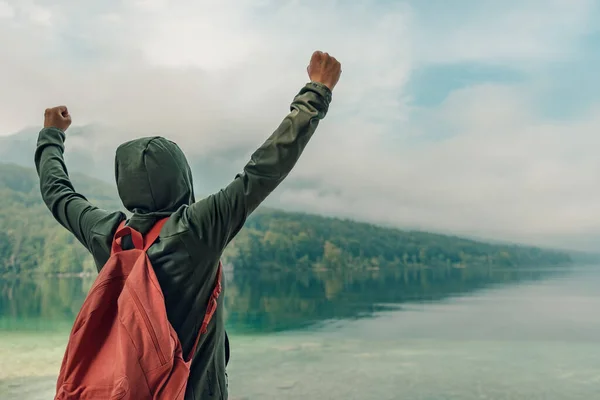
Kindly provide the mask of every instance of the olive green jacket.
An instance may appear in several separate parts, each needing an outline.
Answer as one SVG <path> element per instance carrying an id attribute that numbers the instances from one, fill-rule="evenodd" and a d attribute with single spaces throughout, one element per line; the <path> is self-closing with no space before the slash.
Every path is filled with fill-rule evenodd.
<path id="1" fill-rule="evenodd" d="M 291 111 L 271 136 L 254 153 L 242 172 L 223 190 L 199 201 L 194 200 L 191 170 L 183 153 L 175 143 L 161 137 L 142 138 L 125 143 L 116 150 L 115 173 L 119 194 L 124 205 L 132 214 L 127 224 L 145 234 L 159 218 L 170 217 L 161 232 L 159 240 L 149 249 L 148 253 L 164 295 L 168 318 L 182 342 L 184 353 L 189 352 L 198 333 L 215 280 L 219 261 L 224 249 L 244 225 L 246 219 L 283 180 L 293 168 L 319 123 L 326 115 L 331 98 L 331 91 L 323 85 L 310 82 L 300 91 L 291 104 Z M 69 178 L 63 157 L 65 133 L 57 128 L 46 128 L 40 132 L 35 155 L 35 163 L 39 175 L 41 193 L 44 201 L 58 222 L 72 233 L 91 253 L 99 271 L 109 258 L 112 239 L 119 223 L 127 217 L 120 211 L 112 212 L 100 209 L 89 203 L 84 196 L 76 192 Z M 209 326 L 207 334 L 202 336 L 193 359 L 191 374 L 186 391 L 186 399 L 228 399 L 226 368 L 229 352 L 228 341 L 224 326 L 222 295 L 218 308 Z"/>

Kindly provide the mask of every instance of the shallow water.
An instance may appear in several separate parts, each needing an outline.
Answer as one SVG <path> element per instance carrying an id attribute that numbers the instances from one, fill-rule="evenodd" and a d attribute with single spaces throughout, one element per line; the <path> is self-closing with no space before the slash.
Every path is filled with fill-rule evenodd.
<path id="1" fill-rule="evenodd" d="M 233 347 L 229 375 L 230 399 L 355 399 L 476 400 L 600 399 L 600 268 L 582 268 L 565 271 L 550 270 L 506 271 L 405 271 L 357 273 L 272 272 L 256 271 L 228 276 L 228 322 Z M 50 399 L 70 324 L 90 284 L 84 280 L 58 280 L 0 282 L 0 399 Z"/>

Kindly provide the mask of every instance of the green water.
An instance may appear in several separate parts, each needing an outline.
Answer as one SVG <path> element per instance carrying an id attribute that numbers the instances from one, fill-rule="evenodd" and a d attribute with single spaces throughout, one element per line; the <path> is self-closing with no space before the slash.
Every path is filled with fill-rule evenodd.
<path id="1" fill-rule="evenodd" d="M 350 272 L 255 271 L 227 273 L 227 318 L 232 344 L 232 357 L 229 370 L 230 400 L 306 399 L 525 400 L 557 400 L 600 399 L 600 267 L 495 271 L 479 267 L 465 269 Z M 52 399 L 54 383 L 70 327 L 91 283 L 89 279 L 66 278 L 0 279 L 0 399 Z"/>

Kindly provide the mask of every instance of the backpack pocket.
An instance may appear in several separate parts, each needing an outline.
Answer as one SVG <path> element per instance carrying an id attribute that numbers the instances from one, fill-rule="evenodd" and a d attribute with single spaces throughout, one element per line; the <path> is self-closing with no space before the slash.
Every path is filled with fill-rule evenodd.
<path id="1" fill-rule="evenodd" d="M 119 307 L 126 308 L 131 312 L 125 313 L 119 313 L 119 319 L 123 328 L 127 331 L 132 343 L 132 348 L 137 354 L 137 358 L 143 370 L 147 373 L 165 365 L 172 359 L 172 354 L 165 352 L 171 347 L 164 342 L 168 339 L 170 345 L 170 339 L 158 334 L 153 322 L 135 290 L 126 285 L 119 299 Z M 137 359 L 132 358 L 132 361 Z"/>
<path id="2" fill-rule="evenodd" d="M 127 377 L 123 377 L 116 381 L 114 385 L 98 386 L 84 386 L 68 383 L 63 384 L 56 395 L 55 400 L 123 400 L 130 392 L 129 383 Z"/>

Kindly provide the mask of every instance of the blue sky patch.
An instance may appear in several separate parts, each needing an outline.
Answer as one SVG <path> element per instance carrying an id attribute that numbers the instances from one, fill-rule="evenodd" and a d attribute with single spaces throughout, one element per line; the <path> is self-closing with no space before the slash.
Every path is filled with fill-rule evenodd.
<path id="1" fill-rule="evenodd" d="M 516 70 L 508 68 L 468 63 L 469 64 L 435 65 L 418 69 L 412 73 L 410 80 L 405 88 L 408 95 L 412 100 L 412 105 L 419 107 L 433 107 L 442 103 L 452 91 L 475 85 L 486 83 L 499 83 L 504 84 L 519 83 L 525 81 L 526 77 L 524 74 Z"/>

